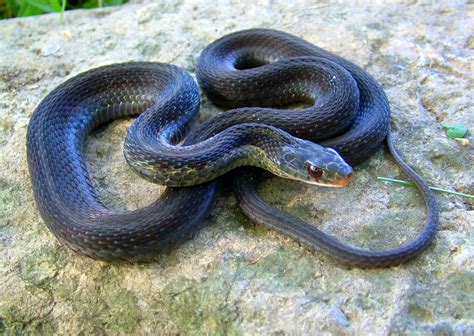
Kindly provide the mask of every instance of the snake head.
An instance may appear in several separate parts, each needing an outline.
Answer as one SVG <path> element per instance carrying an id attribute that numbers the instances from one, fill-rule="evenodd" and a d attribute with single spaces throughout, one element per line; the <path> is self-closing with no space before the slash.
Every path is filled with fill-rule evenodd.
<path id="1" fill-rule="evenodd" d="M 321 146 L 312 142 L 303 140 L 299 140 L 294 144 L 283 146 L 281 158 L 279 164 L 280 171 L 277 175 L 315 185 L 334 187 L 341 187 L 347 184 L 351 180 L 353 173 L 352 169 L 334 149 Z"/>

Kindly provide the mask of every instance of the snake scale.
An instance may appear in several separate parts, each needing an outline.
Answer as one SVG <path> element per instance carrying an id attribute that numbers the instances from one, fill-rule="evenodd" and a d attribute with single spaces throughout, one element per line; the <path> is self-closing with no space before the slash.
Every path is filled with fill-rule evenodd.
<path id="1" fill-rule="evenodd" d="M 108 260 L 121 259 L 128 260 L 147 259 L 171 244 L 194 232 L 212 205 L 218 185 L 218 177 L 238 167 L 253 166 L 263 168 L 279 176 L 319 185 L 344 186 L 352 177 L 351 167 L 365 160 L 386 141 L 396 163 L 416 184 L 428 209 L 425 226 L 415 239 L 403 246 L 383 251 L 371 251 L 350 246 L 319 230 L 312 225 L 272 207 L 263 201 L 256 192 L 259 178 L 254 168 L 241 168 L 234 176 L 235 192 L 240 206 L 245 214 L 253 221 L 281 232 L 310 247 L 347 264 L 362 267 L 379 267 L 399 264 L 420 254 L 432 241 L 437 231 L 438 211 L 436 200 L 428 186 L 401 158 L 394 147 L 390 131 L 390 111 L 388 101 L 381 86 L 360 67 L 293 35 L 269 29 L 251 29 L 230 34 L 210 44 L 199 57 L 196 68 L 197 81 L 214 104 L 232 109 L 217 115 L 198 126 L 194 126 L 200 103 L 199 90 L 191 75 L 175 65 L 147 62 L 129 62 L 100 67 L 77 75 L 59 86 L 43 99 L 33 114 L 27 131 L 27 152 L 29 169 L 36 202 L 41 215 L 49 228 L 59 240 L 78 253 L 97 259 Z M 127 132 L 124 149 L 125 158 L 134 171 L 148 180 L 168 186 L 159 199 L 146 207 L 131 211 L 120 211 L 109 208 L 102 200 L 87 169 L 84 156 L 84 147 L 88 134 L 97 127 L 114 119 L 139 115 Z M 305 104 L 301 109 L 287 109 L 290 104 Z"/>

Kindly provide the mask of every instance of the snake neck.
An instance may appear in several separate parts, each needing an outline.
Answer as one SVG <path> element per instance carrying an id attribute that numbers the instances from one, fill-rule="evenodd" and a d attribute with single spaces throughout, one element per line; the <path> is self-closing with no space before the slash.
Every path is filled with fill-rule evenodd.
<path id="1" fill-rule="evenodd" d="M 262 168 L 275 173 L 279 171 L 279 158 L 281 147 L 296 143 L 298 139 L 279 129 L 269 126 L 258 124 L 241 124 L 229 128 L 203 141 L 189 145 L 178 145 L 173 141 L 176 137 L 172 128 L 164 128 L 158 137 L 147 134 L 140 134 L 139 130 L 134 131 L 139 137 L 141 142 L 128 141 L 124 150 L 125 158 L 135 172 L 146 179 L 159 184 L 174 187 L 192 186 L 210 181 L 238 167 L 251 165 Z"/>
<path id="2" fill-rule="evenodd" d="M 253 123 L 245 123 L 247 124 L 236 125 L 221 133 L 226 137 L 228 132 L 231 137 L 235 139 L 235 148 L 236 154 L 234 168 L 242 166 L 253 166 L 265 169 L 277 175 L 281 175 L 281 170 L 282 148 L 294 146 L 301 141 L 281 129 L 266 125 Z M 228 163 L 223 162 L 224 166 Z M 231 167 L 226 172 L 232 169 Z"/>

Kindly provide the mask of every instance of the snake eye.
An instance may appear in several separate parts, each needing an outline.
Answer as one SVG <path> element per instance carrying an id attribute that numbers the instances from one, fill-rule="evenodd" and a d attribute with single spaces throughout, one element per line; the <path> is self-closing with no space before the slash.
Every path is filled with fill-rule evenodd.
<path id="1" fill-rule="evenodd" d="M 308 165 L 307 170 L 308 174 L 312 177 L 318 179 L 316 178 L 320 178 L 323 174 L 323 170 L 321 168 L 314 165 Z"/>

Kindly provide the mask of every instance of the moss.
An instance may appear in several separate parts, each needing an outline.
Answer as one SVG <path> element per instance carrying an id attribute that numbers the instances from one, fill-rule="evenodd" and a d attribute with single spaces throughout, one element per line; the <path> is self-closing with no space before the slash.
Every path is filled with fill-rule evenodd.
<path id="1" fill-rule="evenodd" d="M 11 215 L 14 209 L 21 205 L 24 193 L 20 185 L 11 183 L 4 180 L 0 180 L 0 227 L 5 226 L 9 226 L 12 220 Z"/>
<path id="2" fill-rule="evenodd" d="M 9 116 L 2 116 L 0 119 L 0 146 L 4 146 L 8 141 L 12 135 L 14 126 L 16 120 L 13 118 Z M 8 108 L 7 104 L 3 103 L 4 105 L 4 108 Z M 0 84 L 0 93 L 2 89 L 2 84 Z M 3 107 L 1 104 L 0 102 L 0 107 Z"/>
<path id="3" fill-rule="evenodd" d="M 229 302 L 229 297 L 233 281 L 228 274 L 215 271 L 212 275 L 200 282 L 189 279 L 183 277 L 167 286 L 164 290 L 165 303 L 171 317 L 177 326 L 186 334 L 218 334 L 237 335 L 242 334 L 237 322 L 238 316 L 237 308 Z"/>
<path id="4" fill-rule="evenodd" d="M 310 259 L 296 252 L 281 249 L 256 262 L 238 258 L 230 263 L 226 261 L 226 265 L 220 265 L 209 272 L 209 276 L 198 281 L 182 277 L 166 286 L 163 293 L 166 309 L 174 322 L 183 333 L 190 334 L 241 334 L 240 321 L 246 314 L 239 305 L 242 294 L 250 286 L 258 286 L 261 290 L 273 293 L 286 292 L 303 288 L 308 286 L 313 275 L 313 268 Z"/>
<path id="5" fill-rule="evenodd" d="M 286 249 L 279 249 L 268 255 L 258 262 L 248 266 L 249 270 L 255 274 L 254 280 L 258 282 L 260 287 L 266 291 L 273 292 L 289 291 L 304 288 L 308 285 L 314 274 L 314 268 L 310 256 L 307 252 L 302 253 Z"/>
<path id="6" fill-rule="evenodd" d="M 420 209 L 415 209 L 411 210 L 391 210 L 380 213 L 376 216 L 368 223 L 364 225 L 348 238 L 349 243 L 361 247 L 376 250 L 382 250 L 390 248 L 394 248 L 400 246 L 402 241 L 408 242 L 415 238 L 421 229 L 425 220 Z"/>
<path id="7" fill-rule="evenodd" d="M 35 69 L 31 69 L 26 67 L 19 69 L 13 69 L 11 66 L 6 68 L 0 68 L 0 80 L 5 84 L 8 91 L 20 90 L 24 87 L 30 84 L 33 84 L 41 80 L 44 75 L 40 72 Z"/>
<path id="8" fill-rule="evenodd" d="M 443 296 L 445 297 L 445 302 L 448 300 L 450 309 L 449 314 L 456 319 L 469 318 L 474 310 L 474 273 L 472 272 L 465 271 L 455 274 L 454 274 L 447 279 L 446 290 Z"/>
<path id="9" fill-rule="evenodd" d="M 47 287 L 49 283 L 67 263 L 65 255 L 59 250 L 46 247 L 34 251 L 22 259 L 19 264 L 20 269 L 19 274 L 20 278 L 31 285 L 39 287 Z"/>
<path id="10" fill-rule="evenodd" d="M 287 202 L 288 199 L 292 199 L 301 195 L 303 185 L 290 180 L 276 177 L 274 177 L 263 182 L 259 188 L 260 195 L 267 201 L 273 205 L 279 207 L 284 207 L 288 205 Z"/>
<path id="11" fill-rule="evenodd" d="M 245 229 L 245 234 L 250 237 L 256 237 L 261 236 L 266 234 L 267 230 L 264 226 L 253 223 L 242 211 L 237 205 L 232 202 L 232 206 L 227 207 L 223 213 L 219 208 L 217 211 L 222 212 L 217 215 L 223 217 L 222 220 L 220 218 L 219 221 L 225 223 L 230 227 L 226 227 L 226 230 L 231 230 L 235 231 L 242 227 L 246 228 Z"/>
<path id="12" fill-rule="evenodd" d="M 137 42 L 135 46 L 136 49 L 139 50 L 142 55 L 146 57 L 153 57 L 159 54 L 162 48 L 162 45 L 165 44 L 168 37 L 161 32 L 159 32 L 149 40 L 141 42 Z"/>
<path id="13" fill-rule="evenodd" d="M 111 332 L 122 332 L 129 333 L 133 332 L 136 328 L 140 319 L 141 314 L 137 304 L 137 299 L 128 291 L 122 288 L 115 286 L 108 288 L 107 292 L 104 298 L 105 302 L 101 316 L 99 318 L 104 324 L 107 330 Z"/>
<path id="14" fill-rule="evenodd" d="M 420 281 L 417 288 L 408 299 L 407 309 L 401 311 L 399 315 L 394 318 L 394 330 L 404 333 L 419 333 L 424 330 L 432 334 L 436 334 L 445 335 L 446 328 L 451 329 L 452 322 L 446 324 L 442 321 L 456 321 L 458 330 L 462 335 L 464 331 L 473 330 L 465 324 L 470 318 L 474 309 L 474 273 L 465 271 L 460 273 L 450 274 L 440 274 L 439 278 L 435 276 L 429 276 L 425 273 L 424 277 Z M 410 332 L 406 329 L 411 328 Z"/>
<path id="15" fill-rule="evenodd" d="M 77 276 L 69 275 L 71 276 L 62 277 L 61 279 L 52 281 L 51 285 L 52 291 L 56 297 L 63 298 L 71 298 L 73 292 L 74 294 L 78 289 L 79 284 L 79 280 Z"/>
<path id="16" fill-rule="evenodd" d="M 31 319 L 23 315 L 20 310 L 13 307 L 8 307 L 0 306 L 0 334 L 5 335 L 31 335 L 46 335 L 54 333 L 55 329 L 53 325 L 50 320 L 44 319 Z"/>
<path id="17" fill-rule="evenodd" d="M 431 320 L 432 318 L 432 312 L 428 309 L 427 309 L 420 304 L 416 303 L 413 303 L 408 306 L 408 312 L 412 317 L 415 320 L 423 322 L 427 322 Z"/>
<path id="18" fill-rule="evenodd" d="M 81 322 L 81 329 L 77 331 L 87 334 L 108 333 L 106 332 L 125 334 L 131 333 L 135 331 L 142 315 L 138 306 L 137 300 L 133 293 L 121 287 L 121 282 L 123 278 L 123 272 L 119 266 L 108 264 L 100 264 L 92 267 L 88 272 L 88 280 L 84 283 L 80 281 L 79 276 L 65 276 L 52 283 L 52 291 L 60 301 L 66 300 Z M 88 264 L 90 260 L 83 260 L 84 264 Z"/>

